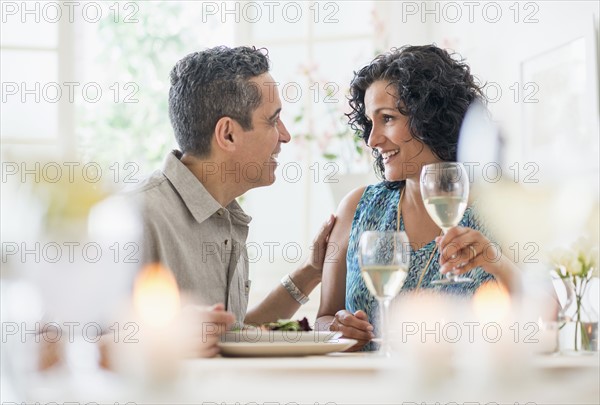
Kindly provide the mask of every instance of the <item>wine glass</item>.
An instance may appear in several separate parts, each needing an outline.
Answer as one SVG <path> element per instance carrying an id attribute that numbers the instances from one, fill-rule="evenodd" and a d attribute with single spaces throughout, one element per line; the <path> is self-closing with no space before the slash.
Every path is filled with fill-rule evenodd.
<path id="1" fill-rule="evenodd" d="M 404 232 L 386 231 L 366 231 L 361 234 L 359 242 L 358 261 L 362 276 L 368 289 L 378 302 L 380 316 L 378 324 L 381 338 L 380 353 L 387 358 L 391 355 L 390 344 L 388 333 L 388 314 L 391 301 L 399 292 L 403 285 L 408 273 L 410 257 L 410 249 L 408 237 Z"/>
<path id="2" fill-rule="evenodd" d="M 132 198 L 120 195 L 109 196 L 109 186 L 84 180 L 74 173 L 73 177 L 64 176 L 57 182 L 27 182 L 19 191 L 18 205 L 11 210 L 11 215 L 18 219 L 28 219 L 29 229 L 22 230 L 18 227 L 19 221 L 12 221 L 7 230 L 22 246 L 34 251 L 29 257 L 12 255 L 8 264 L 17 282 L 29 288 L 8 285 L 10 319 L 38 332 L 34 339 L 19 335 L 8 351 L 12 383 L 19 394 L 31 399 L 51 393 L 68 392 L 75 396 L 82 394 L 81 387 L 95 387 L 106 378 L 106 372 L 99 367 L 99 342 L 102 331 L 113 330 L 116 344 L 119 324 L 115 322 L 124 301 L 130 294 L 132 282 L 138 269 L 139 251 L 142 227 L 139 211 Z M 59 360 L 51 372 L 63 382 L 50 390 L 39 367 L 51 367 L 54 359 Z M 2 280 L 2 314 L 4 322 L 5 286 Z M 35 349 L 34 357 L 21 354 Z M 58 352 L 60 347 L 60 354 L 51 357 L 47 354 Z"/>
<path id="3" fill-rule="evenodd" d="M 469 193 L 469 179 L 465 167 L 459 162 L 442 162 L 427 165 L 423 167 L 420 178 L 420 189 L 425 207 L 432 220 L 446 233 L 451 228 L 458 225 L 462 218 L 467 205 Z M 460 283 L 472 282 L 472 278 L 464 277 L 448 272 L 445 278 L 432 281 L 432 284 L 448 285 Z"/>

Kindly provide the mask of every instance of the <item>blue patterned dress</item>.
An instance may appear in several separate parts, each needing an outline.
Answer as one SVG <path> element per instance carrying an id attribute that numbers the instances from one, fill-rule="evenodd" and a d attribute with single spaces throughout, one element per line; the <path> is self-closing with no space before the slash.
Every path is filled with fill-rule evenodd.
<path id="1" fill-rule="evenodd" d="M 368 290 L 361 275 L 357 257 L 358 243 L 361 233 L 368 230 L 380 231 L 397 230 L 397 208 L 400 195 L 400 189 L 387 189 L 383 182 L 366 188 L 357 206 L 350 234 L 346 260 L 347 264 L 346 287 L 346 309 L 351 312 L 362 310 L 368 315 L 370 321 L 377 329 L 378 319 L 378 303 Z M 421 284 L 421 289 L 434 289 L 443 293 L 454 294 L 464 296 L 471 296 L 480 285 L 495 278 L 479 267 L 464 274 L 473 279 L 473 282 L 439 286 L 431 285 L 431 281 L 445 277 L 439 273 L 439 251 L 436 251 Z M 422 271 L 430 257 L 436 241 L 432 241 L 416 250 L 411 252 L 409 271 L 400 294 L 415 290 Z M 487 233 L 476 216 L 472 207 L 467 207 L 459 226 L 473 228 L 487 235 Z M 368 344 L 364 350 L 374 350 L 374 344 Z M 400 230 L 404 232 L 404 223 L 401 216 L 400 221 Z"/>

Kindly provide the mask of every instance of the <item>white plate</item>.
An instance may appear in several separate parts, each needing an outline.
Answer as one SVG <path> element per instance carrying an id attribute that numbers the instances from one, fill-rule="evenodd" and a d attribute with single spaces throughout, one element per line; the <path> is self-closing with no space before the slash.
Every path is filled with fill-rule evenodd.
<path id="1" fill-rule="evenodd" d="M 346 350 L 358 342 L 353 339 L 338 338 L 324 342 L 304 341 L 289 342 L 291 341 L 265 342 L 257 342 L 253 343 L 247 342 L 223 342 L 219 343 L 222 356 L 247 357 L 267 357 L 290 356 L 298 356 L 319 355 Z"/>
<path id="2" fill-rule="evenodd" d="M 225 343 L 301 343 L 322 343 L 334 340 L 338 340 L 341 336 L 341 332 L 323 331 L 312 331 L 308 332 L 300 331 L 280 331 L 264 330 L 257 328 L 251 328 L 238 331 L 229 331 L 222 337 L 221 341 Z"/>

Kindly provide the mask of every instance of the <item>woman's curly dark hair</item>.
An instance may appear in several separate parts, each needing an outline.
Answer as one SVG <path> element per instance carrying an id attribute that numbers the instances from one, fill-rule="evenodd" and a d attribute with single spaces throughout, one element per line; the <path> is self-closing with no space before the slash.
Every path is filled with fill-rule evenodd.
<path id="1" fill-rule="evenodd" d="M 443 161 L 456 161 L 458 137 L 461 124 L 469 106 L 475 99 L 486 100 L 481 88 L 476 82 L 464 60 L 434 45 L 404 46 L 378 56 L 368 65 L 356 72 L 350 86 L 349 103 L 352 111 L 348 114 L 349 126 L 367 143 L 373 126 L 366 117 L 364 99 L 367 88 L 377 80 L 388 81 L 395 90 L 398 97 L 397 106 L 399 112 L 407 117 L 411 136 L 430 148 L 434 155 Z M 382 159 L 377 150 L 373 149 L 375 159 L 375 171 L 381 178 L 385 179 Z M 396 181 L 389 186 L 402 184 Z"/>

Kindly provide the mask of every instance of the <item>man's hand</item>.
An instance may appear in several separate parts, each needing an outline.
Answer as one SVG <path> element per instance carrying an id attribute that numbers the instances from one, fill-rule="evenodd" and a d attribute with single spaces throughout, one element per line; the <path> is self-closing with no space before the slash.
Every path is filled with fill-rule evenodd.
<path id="1" fill-rule="evenodd" d="M 311 254 L 305 264 L 305 267 L 311 268 L 320 274 L 323 268 L 323 264 L 325 260 L 328 240 L 336 219 L 335 215 L 331 214 L 328 220 L 324 222 L 318 233 L 312 243 Z"/>
<path id="2" fill-rule="evenodd" d="M 188 333 L 190 334 L 188 341 L 191 343 L 186 349 L 186 354 L 190 357 L 215 357 L 219 352 L 218 342 L 220 337 L 235 321 L 235 317 L 232 313 L 225 311 L 223 304 L 217 304 L 210 307 L 192 305 L 188 306 L 183 309 L 182 314 L 186 322 L 190 328 Z"/>

